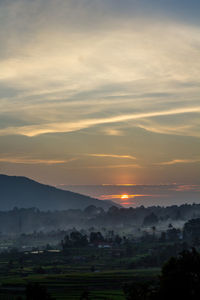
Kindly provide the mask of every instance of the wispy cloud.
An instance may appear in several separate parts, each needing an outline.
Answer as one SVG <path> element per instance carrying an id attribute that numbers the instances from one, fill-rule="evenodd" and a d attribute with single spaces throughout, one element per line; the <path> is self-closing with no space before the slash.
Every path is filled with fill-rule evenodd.
<path id="1" fill-rule="evenodd" d="M 157 205 L 161 206 L 172 205 L 180 205 L 186 203 L 199 203 L 200 189 L 200 185 L 192 185 L 167 184 L 163 185 L 149 185 L 119 186 L 114 185 L 106 186 L 84 186 L 80 185 L 68 186 L 63 187 L 67 190 L 70 190 L 74 192 L 84 193 L 89 195 L 92 197 L 99 198 L 103 200 L 107 199 L 111 199 L 116 201 L 123 205 L 127 202 L 131 202 L 133 201 L 132 205 L 137 206 L 142 206 L 140 205 L 148 206 Z M 128 199 L 127 196 L 123 197 L 123 195 L 128 195 Z"/>
<path id="2" fill-rule="evenodd" d="M 76 160 L 76 158 L 72 158 L 67 160 L 62 160 L 44 159 L 40 159 L 17 157 L 5 157 L 1 158 L 0 156 L 0 162 L 7 163 L 18 164 L 22 164 L 39 165 L 37 164 L 44 165 L 48 165 L 61 164 L 65 164 L 72 161 Z"/>
<path id="3" fill-rule="evenodd" d="M 183 164 L 187 164 L 196 163 L 200 162 L 200 158 L 196 159 L 176 159 L 169 161 L 158 163 L 160 165 L 168 165 Z"/>
<path id="4" fill-rule="evenodd" d="M 198 185 L 175 185 L 175 186 L 171 188 L 171 190 L 179 192 L 200 192 L 200 186 Z"/>
<path id="5" fill-rule="evenodd" d="M 1 0 L 0 5 L 0 44 L 4 46 L 0 48 L 0 150 L 8 154 L 11 147 L 13 155 L 22 153 L 28 156 L 19 158 L 17 163 L 42 164 L 43 158 L 54 158 L 56 166 L 54 180 L 59 180 L 58 174 L 67 181 L 74 182 L 84 180 L 90 182 L 140 182 L 157 182 L 165 182 L 166 178 L 173 178 L 174 182 L 179 175 L 183 181 L 190 177 L 177 170 L 170 175 L 171 167 L 155 168 L 154 162 L 169 161 L 173 158 L 186 158 L 191 159 L 198 156 L 200 132 L 200 108 L 199 104 L 200 86 L 200 32 L 199 21 L 194 23 L 194 15 L 199 13 L 194 0 L 188 1 L 163 1 L 147 0 L 141 1 L 119 0 L 100 0 L 96 1 L 82 0 L 13 0 L 5 1 Z M 141 167 L 131 158 L 110 157 L 89 159 L 88 153 L 133 154 L 140 159 Z M 35 168 L 30 166 L 8 166 L 10 169 L 35 176 Z M 70 152 L 74 157 L 76 152 L 80 159 L 77 163 L 62 165 Z M 117 172 L 104 168 L 122 168 Z M 197 169 L 191 180 L 197 181 Z M 190 14 L 190 22 L 186 22 L 186 14 Z M 195 167 L 185 163 L 185 169 Z M 48 159 L 43 165 L 54 162 Z M 102 163 L 109 166 L 102 166 L 102 170 L 98 169 Z M 176 18 L 177 14 L 184 15 L 182 18 Z M 10 157 L 3 157 L 15 163 Z M 132 168 L 142 168 L 134 172 Z M 192 140 L 190 148 L 188 140 Z M 174 143 L 172 151 L 170 143 Z M 186 6 L 193 8 L 189 11 Z M 118 163 L 115 167 L 110 164 Z"/>
<path id="6" fill-rule="evenodd" d="M 107 135 L 114 136 L 122 136 L 123 134 L 123 132 L 121 130 L 112 128 L 107 128 L 102 131 Z"/>
<path id="7" fill-rule="evenodd" d="M 139 113 L 134 114 L 114 116 L 107 118 L 91 119 L 83 120 L 75 122 L 68 122 L 70 123 L 61 122 L 35 125 L 31 125 L 18 127 L 8 127 L 0 130 L 0 135 L 12 135 L 16 134 L 23 135 L 31 137 L 36 136 L 41 134 L 66 132 L 72 132 L 91 127 L 96 125 L 125 122 L 131 120 L 135 120 L 149 118 L 174 115 L 194 113 L 200 113 L 200 106 L 198 107 L 190 107 L 171 109 L 163 111 L 159 111 Z"/>
<path id="8" fill-rule="evenodd" d="M 101 195 L 101 197 L 99 198 L 104 199 L 121 199 L 123 204 L 124 199 L 125 200 L 130 199 L 133 198 L 131 199 L 138 197 L 151 197 L 155 195 L 145 194 L 127 194 L 127 198 L 124 198 L 123 200 L 123 195 L 118 194 L 120 195 L 118 195 L 109 194 L 105 195 Z"/>
<path id="9" fill-rule="evenodd" d="M 110 169 L 125 168 L 141 168 L 143 167 L 138 164 L 116 164 L 114 165 L 101 165 L 89 166 L 86 168 L 97 169 Z"/>
<path id="10" fill-rule="evenodd" d="M 196 119 L 195 116 L 194 115 L 192 120 L 189 116 L 190 122 L 189 120 L 188 124 L 184 124 L 182 120 L 178 120 L 178 118 L 176 119 L 176 123 L 175 125 L 173 119 L 171 125 L 169 121 L 167 123 L 169 124 L 163 124 L 164 119 L 163 121 L 159 120 L 158 121 L 151 119 L 143 121 L 138 123 L 137 126 L 138 127 L 150 132 L 161 134 L 172 135 L 187 136 L 191 136 L 199 138 L 200 136 L 200 122 L 198 119 L 198 115 Z M 185 116 L 182 117 L 185 118 Z"/>
<path id="11" fill-rule="evenodd" d="M 134 160 L 137 158 L 131 155 L 125 155 L 109 154 L 88 154 L 88 156 L 95 157 L 110 158 L 114 158 L 125 159 L 129 159 Z"/>
<path id="12" fill-rule="evenodd" d="M 59 6 L 53 1 L 39 0 L 34 3 L 23 0 L 19 1 L 11 1 L 9 6 L 1 2 L 2 15 L 8 16 L 0 26 L 1 42 L 4 46 L 4 53 L 0 53 L 0 82 L 6 91 L 1 99 L 0 110 L 8 120 L 12 119 L 13 115 L 19 119 L 20 127 L 12 127 L 12 122 L 2 123 L 1 134 L 21 134 L 29 136 L 34 136 L 45 133 L 68 132 L 103 124 L 109 124 L 117 122 L 119 110 L 123 118 L 118 122 L 122 122 L 149 117 L 142 115 L 155 111 L 165 111 L 170 109 L 181 109 L 183 102 L 190 107 L 194 107 L 199 95 L 200 67 L 199 53 L 200 43 L 198 26 L 193 26 L 166 19 L 156 21 L 145 14 L 139 18 L 137 8 L 141 6 L 137 2 L 130 6 L 130 2 L 119 6 L 123 9 L 116 12 L 116 1 L 96 1 L 92 6 L 88 5 L 88 1 L 78 0 L 76 6 L 73 1 L 59 1 Z M 160 128 L 160 120 L 157 125 L 146 128 L 155 132 L 167 132 L 167 128 Z M 107 129 L 106 134 L 120 136 L 120 130 Z M 123 10 L 131 6 L 131 16 Z M 168 134 L 177 134 L 175 130 L 168 130 Z M 140 127 L 143 125 L 135 122 L 134 126 Z M 198 125 L 187 132 L 191 134 Z M 193 120 L 189 116 L 188 125 Z M 162 36 L 168 37 L 163 41 Z M 130 114 L 136 115 L 131 119 Z M 82 107 L 78 111 L 77 106 Z"/>

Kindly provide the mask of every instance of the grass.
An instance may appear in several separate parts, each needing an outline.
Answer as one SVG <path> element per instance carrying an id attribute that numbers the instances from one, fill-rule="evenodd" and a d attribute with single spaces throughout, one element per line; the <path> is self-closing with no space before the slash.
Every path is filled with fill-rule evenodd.
<path id="1" fill-rule="evenodd" d="M 160 269 L 152 269 L 124 270 L 107 271 L 94 273 L 75 272 L 63 274 L 49 275 L 46 274 L 42 275 L 33 274 L 26 277 L 21 277 L 18 275 L 9 275 L 5 277 L 0 278 L 2 286 L 5 289 L 10 290 L 12 293 L 16 291 L 20 292 L 20 290 L 24 289 L 28 282 L 36 282 L 46 286 L 49 292 L 55 299 L 61 300 L 67 299 L 78 300 L 85 289 L 88 289 L 90 295 L 90 299 L 124 300 L 123 287 L 123 283 L 133 281 L 144 280 L 148 280 L 155 277 L 159 275 Z"/>
<path id="2" fill-rule="evenodd" d="M 113 300 L 125 300 L 123 292 L 123 284 L 129 282 L 148 281 L 159 275 L 160 269 L 156 268 L 142 269 L 128 269 L 131 263 L 140 259 L 149 254 L 142 251 L 128 257 L 116 257 L 110 249 L 97 249 L 90 248 L 86 249 L 71 249 L 66 253 L 46 253 L 35 255 L 28 253 L 9 253 L 1 254 L 0 265 L 0 300 L 17 300 L 16 295 L 24 295 L 27 283 L 38 283 L 46 287 L 51 296 L 58 300 L 62 300 L 66 299 L 73 300 L 79 300 L 81 295 L 86 289 L 89 291 L 90 299 Z M 94 266 L 96 271 L 91 273 L 91 266 Z M 38 274 L 42 270 L 45 274 Z"/>

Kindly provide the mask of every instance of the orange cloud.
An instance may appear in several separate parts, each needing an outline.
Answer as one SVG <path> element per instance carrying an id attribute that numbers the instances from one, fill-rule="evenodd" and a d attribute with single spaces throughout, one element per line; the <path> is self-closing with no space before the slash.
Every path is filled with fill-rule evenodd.
<path id="1" fill-rule="evenodd" d="M 66 160 L 59 160 L 37 159 L 27 158 L 23 158 L 17 157 L 19 158 L 9 157 L 3 157 L 5 158 L 0 158 L 0 162 L 10 163 L 17 164 L 42 164 L 47 165 L 60 164 L 64 164 L 77 159 L 74 158 Z"/>
<path id="2" fill-rule="evenodd" d="M 182 164 L 187 164 L 200 162 L 200 158 L 196 159 L 176 159 L 169 161 L 158 163 L 160 165 L 167 165 Z"/>
<path id="3" fill-rule="evenodd" d="M 107 158 L 105 157 L 112 158 L 118 158 L 135 160 L 137 158 L 131 155 L 125 155 L 109 154 L 88 154 L 88 156 L 97 157 L 101 157 L 105 158 L 103 157 Z"/>
<path id="4" fill-rule="evenodd" d="M 101 197 L 99 198 L 104 199 L 119 199 L 123 200 L 122 196 L 124 195 L 122 194 L 120 195 L 101 195 Z M 139 197 L 150 197 L 153 195 L 141 194 L 135 194 L 131 195 L 127 194 L 129 199 Z M 127 201 L 127 198 L 126 199 Z"/>

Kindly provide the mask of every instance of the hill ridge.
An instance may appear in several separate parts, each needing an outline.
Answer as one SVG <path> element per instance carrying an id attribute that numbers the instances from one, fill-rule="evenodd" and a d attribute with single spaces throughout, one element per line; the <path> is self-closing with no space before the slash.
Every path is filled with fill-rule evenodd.
<path id="1" fill-rule="evenodd" d="M 93 198 L 89 196 L 84 195 L 70 191 L 66 191 L 53 186 L 40 183 L 27 177 L 21 176 L 12 176 L 0 174 L 0 210 L 9 210 L 15 207 L 22 208 L 26 208 L 35 207 L 41 210 L 56 210 L 79 209 L 83 209 L 90 205 L 101 207 L 107 209 L 114 205 L 119 206 L 111 201 L 105 201 Z"/>

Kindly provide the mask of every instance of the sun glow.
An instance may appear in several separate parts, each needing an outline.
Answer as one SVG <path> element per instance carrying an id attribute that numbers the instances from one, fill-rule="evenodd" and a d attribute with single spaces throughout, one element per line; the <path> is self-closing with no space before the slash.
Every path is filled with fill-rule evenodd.
<path id="1" fill-rule="evenodd" d="M 129 197 L 130 196 L 126 194 L 122 194 L 124 195 L 121 195 L 121 199 L 128 199 Z"/>

